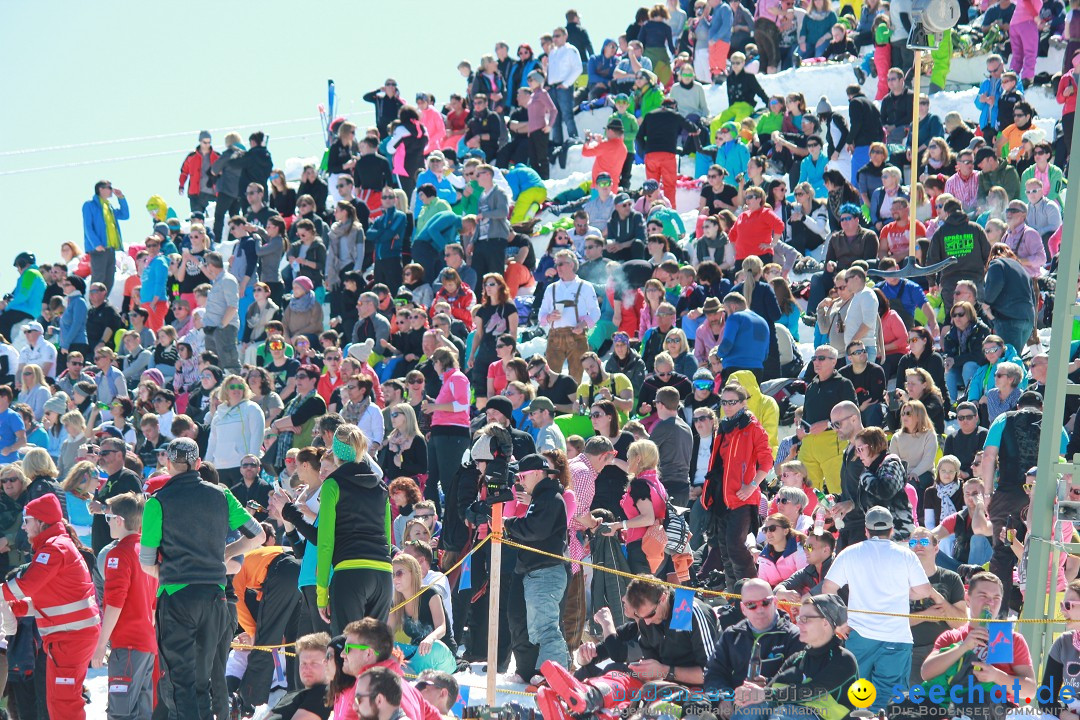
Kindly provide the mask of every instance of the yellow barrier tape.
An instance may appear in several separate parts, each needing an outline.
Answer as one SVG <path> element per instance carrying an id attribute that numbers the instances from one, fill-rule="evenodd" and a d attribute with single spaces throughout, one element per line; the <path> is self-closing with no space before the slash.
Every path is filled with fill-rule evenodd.
<path id="1" fill-rule="evenodd" d="M 491 539 L 492 535 L 488 535 L 473 546 L 471 550 L 460 558 L 455 564 L 442 573 L 448 576 L 464 563 L 465 560 L 478 550 Z M 415 594 L 397 605 L 393 606 L 390 610 L 391 613 L 395 612 L 407 605 L 408 603 L 417 598 L 434 585 L 429 585 L 423 587 Z"/>
<path id="2" fill-rule="evenodd" d="M 589 567 L 595 570 L 631 579 L 642 577 L 638 575 L 551 553 L 516 543 L 501 536 L 495 540 L 508 546 L 542 555 L 548 557 Z M 742 599 L 739 594 L 692 587 L 666 581 L 650 576 L 645 576 L 649 581 L 658 585 L 674 589 L 688 590 L 697 594 L 730 599 Z M 848 613 L 856 613 L 930 621 L 954 622 L 960 618 L 944 616 L 918 615 L 848 608 Z M 1016 618 L 1008 621 L 1015 623 L 1044 624 L 1052 624 L 1056 622 L 1064 622 L 1064 619 L 1043 619 L 1039 618 L 1025 619 Z M 997 622 L 999 619 L 968 618 L 968 622 Z M 778 601 L 778 605 L 794 607 L 800 604 L 784 601 Z"/>

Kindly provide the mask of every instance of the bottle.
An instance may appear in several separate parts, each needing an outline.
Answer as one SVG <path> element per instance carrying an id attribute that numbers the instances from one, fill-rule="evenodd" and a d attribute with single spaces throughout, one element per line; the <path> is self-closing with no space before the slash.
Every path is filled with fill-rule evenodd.
<path id="1" fill-rule="evenodd" d="M 761 648 L 760 643 L 755 643 L 748 668 L 747 679 L 753 681 L 757 678 L 762 675 L 762 665 Z"/>
<path id="2" fill-rule="evenodd" d="M 813 531 L 815 535 L 823 535 L 825 531 L 825 509 L 820 503 L 814 514 L 814 529 Z"/>

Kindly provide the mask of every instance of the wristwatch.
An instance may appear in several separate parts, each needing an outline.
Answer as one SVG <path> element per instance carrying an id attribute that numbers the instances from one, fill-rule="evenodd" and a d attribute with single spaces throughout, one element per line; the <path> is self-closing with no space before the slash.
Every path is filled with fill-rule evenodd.
<path id="1" fill-rule="evenodd" d="M 667 675 L 665 676 L 665 680 L 671 682 L 675 682 L 675 666 L 670 664 Z"/>

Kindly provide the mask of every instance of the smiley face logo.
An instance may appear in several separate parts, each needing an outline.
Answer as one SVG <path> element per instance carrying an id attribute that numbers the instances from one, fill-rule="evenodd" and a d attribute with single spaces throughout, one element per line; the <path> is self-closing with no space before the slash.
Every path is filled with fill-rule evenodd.
<path id="1" fill-rule="evenodd" d="M 857 708 L 864 709 L 870 706 L 876 698 L 876 690 L 873 684 L 867 680 L 860 678 L 850 686 L 847 695 L 851 704 Z"/>

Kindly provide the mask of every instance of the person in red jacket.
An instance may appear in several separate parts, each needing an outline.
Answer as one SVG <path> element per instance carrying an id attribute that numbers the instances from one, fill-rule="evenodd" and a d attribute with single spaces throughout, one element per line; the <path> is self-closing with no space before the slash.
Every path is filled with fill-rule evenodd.
<path id="1" fill-rule="evenodd" d="M 624 138 L 624 130 L 622 122 L 618 117 L 612 117 L 606 125 L 604 138 L 591 132 L 586 134 L 586 142 L 582 149 L 582 157 L 595 157 L 592 170 L 592 185 L 596 187 L 598 176 L 602 173 L 606 173 L 612 178 L 620 177 L 623 165 L 628 154 Z"/>
<path id="2" fill-rule="evenodd" d="M 394 647 L 393 633 L 388 624 L 369 617 L 361 620 L 351 622 L 343 628 L 346 639 L 345 669 L 347 673 L 358 677 L 367 669 L 378 666 L 388 668 L 400 676 L 404 673 L 402 668 L 392 655 Z M 403 683 L 400 707 L 409 720 L 443 720 L 438 710 L 411 684 Z"/>
<path id="3" fill-rule="evenodd" d="M 712 538 L 723 560 L 728 588 L 733 591 L 736 580 L 756 577 L 755 561 L 746 546 L 745 539 L 757 519 L 761 496 L 759 485 L 772 467 L 773 457 L 767 433 L 759 421 L 747 408 L 748 391 L 739 384 L 729 383 L 721 392 L 721 406 L 723 415 L 717 435 L 713 442 L 713 451 L 700 500 L 705 508 L 719 517 L 721 528 Z"/>
<path id="4" fill-rule="evenodd" d="M 22 572 L 3 585 L 3 594 L 15 615 L 35 617 L 46 655 L 46 703 L 50 717 L 68 720 L 85 720 L 85 704 L 82 694 L 83 683 L 100 631 L 98 608 L 90 572 L 66 530 L 60 504 L 56 495 L 49 493 L 30 501 L 25 507 L 22 526 L 31 544 L 31 560 Z"/>
<path id="5" fill-rule="evenodd" d="M 105 517 L 114 543 L 106 547 L 99 557 L 99 567 L 104 578 L 103 613 L 102 628 L 91 662 L 96 669 L 106 664 L 107 646 L 112 649 L 107 658 L 109 673 L 108 717 L 112 720 L 149 718 L 153 708 L 153 675 L 157 646 L 153 621 L 154 601 L 157 584 L 140 566 L 137 547 L 140 539 L 144 501 L 143 496 L 128 492 L 109 498 Z"/>
<path id="6" fill-rule="evenodd" d="M 182 164 L 179 179 L 179 191 L 182 196 L 183 192 L 186 184 L 191 212 L 205 212 L 209 203 L 215 200 L 216 192 L 214 188 L 209 182 L 209 169 L 220 155 L 212 149 L 212 139 L 209 131 L 202 131 L 199 135 L 199 144 L 195 150 L 188 154 Z"/>
<path id="7" fill-rule="evenodd" d="M 746 210 L 737 219 L 729 234 L 730 239 L 735 248 L 736 266 L 740 265 L 745 258 L 752 255 L 758 256 L 764 265 L 773 261 L 773 253 L 774 237 L 784 234 L 785 224 L 771 207 L 766 206 L 765 190 L 757 187 L 749 187 L 744 192 Z"/>

